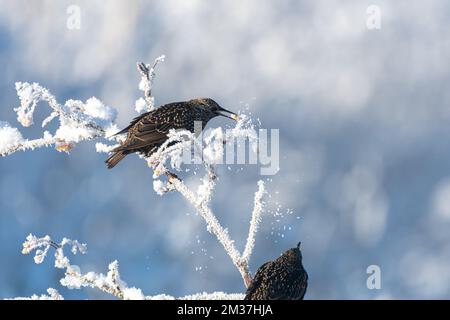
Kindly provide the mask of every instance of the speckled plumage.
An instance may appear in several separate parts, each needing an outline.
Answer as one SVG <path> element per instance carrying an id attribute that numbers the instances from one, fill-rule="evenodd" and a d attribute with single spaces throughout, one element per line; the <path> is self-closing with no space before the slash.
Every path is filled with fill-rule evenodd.
<path id="1" fill-rule="evenodd" d="M 195 121 L 201 121 L 203 130 L 209 120 L 220 115 L 224 115 L 223 112 L 234 114 L 220 107 L 214 100 L 207 98 L 200 98 L 182 102 L 176 102 L 164 105 L 152 111 L 143 114 L 133 119 L 129 126 L 128 126 L 117 134 L 127 133 L 127 138 L 121 144 L 121 145 L 113 150 L 113 154 L 105 161 L 108 168 L 112 168 L 127 155 L 135 152 L 142 153 L 148 156 L 152 154 L 167 139 L 167 135 L 170 129 L 185 129 L 194 132 L 194 125 Z"/>
<path id="2" fill-rule="evenodd" d="M 290 249 L 283 253 L 280 257 L 273 261 L 270 261 L 262 265 L 258 270 L 246 293 L 245 300 L 302 300 L 305 294 L 307 287 L 308 277 L 307 273 L 302 264 L 302 256 L 299 243 L 297 247 Z"/>

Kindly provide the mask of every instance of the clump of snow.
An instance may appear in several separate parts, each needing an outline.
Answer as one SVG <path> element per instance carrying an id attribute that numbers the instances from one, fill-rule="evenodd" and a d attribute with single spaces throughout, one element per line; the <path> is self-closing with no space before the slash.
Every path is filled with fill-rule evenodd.
<path id="1" fill-rule="evenodd" d="M 133 287 L 129 288 L 125 288 L 123 291 L 123 299 L 126 300 L 145 300 L 145 297 L 141 289 Z"/>
<path id="2" fill-rule="evenodd" d="M 143 91 L 146 92 L 144 91 L 149 91 L 151 86 L 150 85 L 148 80 L 143 76 L 140 81 L 138 86 L 139 90 Z M 149 65 L 146 66 L 149 67 Z"/>
<path id="3" fill-rule="evenodd" d="M 65 141 L 69 141 L 77 143 L 83 140 L 89 139 L 96 132 L 91 129 L 77 126 L 77 124 L 72 121 L 68 119 L 61 120 L 61 126 L 56 130 L 55 136 L 59 139 Z"/>
<path id="4" fill-rule="evenodd" d="M 142 112 L 147 111 L 147 105 L 145 99 L 141 97 L 137 101 L 136 99 L 135 106 L 135 111 L 138 113 L 144 113 Z"/>
<path id="5" fill-rule="evenodd" d="M 99 100 L 93 97 L 89 99 L 84 103 L 78 100 L 68 100 L 63 107 L 68 111 L 69 116 L 63 114 L 60 118 L 60 126 L 55 133 L 55 137 L 64 141 L 77 143 L 83 140 L 88 140 L 98 136 L 104 135 L 106 129 L 112 126 L 117 116 L 117 111 L 110 107 L 106 106 Z"/>
<path id="6" fill-rule="evenodd" d="M 60 280 L 60 284 L 63 286 L 68 288 L 69 289 L 80 289 L 85 283 L 79 273 L 74 272 L 72 273 L 66 273 L 65 277 L 61 279 Z"/>
<path id="7" fill-rule="evenodd" d="M 21 134 L 17 128 L 14 128 L 10 126 L 7 122 L 0 121 L 0 155 L 6 152 L 12 147 L 18 144 L 23 142 L 24 140 Z"/>
<path id="8" fill-rule="evenodd" d="M 98 119 L 105 120 L 103 121 L 110 122 L 115 121 L 115 120 L 117 116 L 117 110 L 108 106 L 106 106 L 98 99 L 94 97 L 93 97 L 89 99 L 88 99 L 85 104 L 84 106 L 85 110 L 84 110 L 86 114 Z"/>
<path id="9" fill-rule="evenodd" d="M 114 149 L 119 146 L 118 144 L 114 145 L 109 145 L 99 142 L 98 141 L 95 145 L 96 149 L 96 152 L 101 153 L 108 153 L 112 151 Z"/>
<path id="10" fill-rule="evenodd" d="M 157 194 L 161 196 L 165 194 L 167 192 L 167 188 L 164 182 L 160 180 L 154 180 L 153 182 L 153 186 L 154 190 Z"/>

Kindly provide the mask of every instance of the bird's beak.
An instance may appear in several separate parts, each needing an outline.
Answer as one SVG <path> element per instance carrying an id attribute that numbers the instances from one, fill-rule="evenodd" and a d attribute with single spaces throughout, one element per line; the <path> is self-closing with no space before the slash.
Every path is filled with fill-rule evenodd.
<path id="1" fill-rule="evenodd" d="M 226 117 L 236 121 L 238 121 L 239 118 L 237 114 L 234 113 L 223 108 L 220 109 L 215 112 L 217 113 L 215 114 Z"/>

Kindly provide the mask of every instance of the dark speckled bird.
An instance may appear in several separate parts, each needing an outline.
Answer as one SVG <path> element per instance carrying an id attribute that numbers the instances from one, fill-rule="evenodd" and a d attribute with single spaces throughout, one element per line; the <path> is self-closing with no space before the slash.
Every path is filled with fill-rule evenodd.
<path id="1" fill-rule="evenodd" d="M 300 242 L 297 247 L 290 249 L 283 253 L 280 257 L 273 261 L 270 261 L 262 265 L 258 270 L 246 293 L 245 300 L 302 300 L 305 294 L 307 287 L 308 277 L 307 273 L 302 264 L 302 255 L 300 249 Z"/>
<path id="2" fill-rule="evenodd" d="M 129 126 L 128 126 L 116 134 L 127 133 L 127 138 L 122 142 L 120 146 L 112 150 L 113 154 L 105 161 L 109 169 L 113 168 L 119 162 L 128 154 L 138 152 L 149 156 L 159 148 L 165 141 L 168 133 L 170 129 L 185 129 L 194 132 L 194 125 L 195 121 L 201 121 L 203 130 L 209 120 L 217 116 L 224 116 L 237 121 L 238 115 L 223 108 L 211 98 L 198 98 L 187 101 L 170 103 L 162 106 L 154 110 L 143 114 L 133 119 Z"/>

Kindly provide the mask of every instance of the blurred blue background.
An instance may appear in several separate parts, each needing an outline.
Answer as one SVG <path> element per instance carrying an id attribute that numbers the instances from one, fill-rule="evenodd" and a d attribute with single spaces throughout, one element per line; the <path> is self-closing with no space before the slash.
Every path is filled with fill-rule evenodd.
<path id="1" fill-rule="evenodd" d="M 70 98 L 85 100 L 93 95 L 119 110 L 118 125 L 123 128 L 135 114 L 134 101 L 140 96 L 135 61 L 150 61 L 164 53 L 167 61 L 159 66 L 153 92 L 158 104 L 209 95 L 231 110 L 249 109 L 265 128 L 280 128 L 280 170 L 269 183 L 269 212 L 264 216 L 251 263 L 251 271 L 301 240 L 305 266 L 310 276 L 307 299 L 422 298 L 450 298 L 450 125 L 450 73 L 449 2 L 444 0 L 416 1 L 276 1 L 161 1 L 0 1 L 0 119 L 19 127 L 13 107 L 19 105 L 14 86 L 15 81 L 39 82 L 63 102 Z M 70 155 L 47 149 L 17 153 L 0 160 L 0 297 L 28 296 L 54 286 L 67 298 L 109 298 L 93 289 L 69 290 L 58 285 L 62 272 L 53 268 L 52 258 L 37 266 L 30 257 L 19 253 L 26 234 L 50 235 L 57 241 L 64 236 L 88 243 L 88 254 L 71 259 L 85 271 L 105 272 L 109 261 L 119 259 L 122 278 L 131 286 L 138 286 L 148 295 L 163 293 L 178 296 L 205 291 L 244 292 L 241 276 L 191 207 L 175 192 L 159 198 L 153 191 L 151 173 L 143 161 L 132 155 L 110 172 L 104 166 L 105 155 L 95 152 L 94 142 L 79 143 Z M 259 170 L 253 166 L 244 169 L 220 170 L 220 182 L 212 205 L 220 221 L 228 228 L 239 249 L 244 246 Z M 25 137 L 34 138 L 41 136 L 40 122 L 49 112 L 47 105 L 40 104 L 33 128 L 20 128 Z M 368 30 L 366 8 L 373 3 L 381 8 L 381 30 Z M 81 8 L 81 29 L 72 31 L 66 27 L 68 5 L 75 4 Z M 381 267 L 381 290 L 368 290 L 366 268 L 374 264 Z M 210 126 L 227 125 L 226 120 L 215 119 Z"/>

